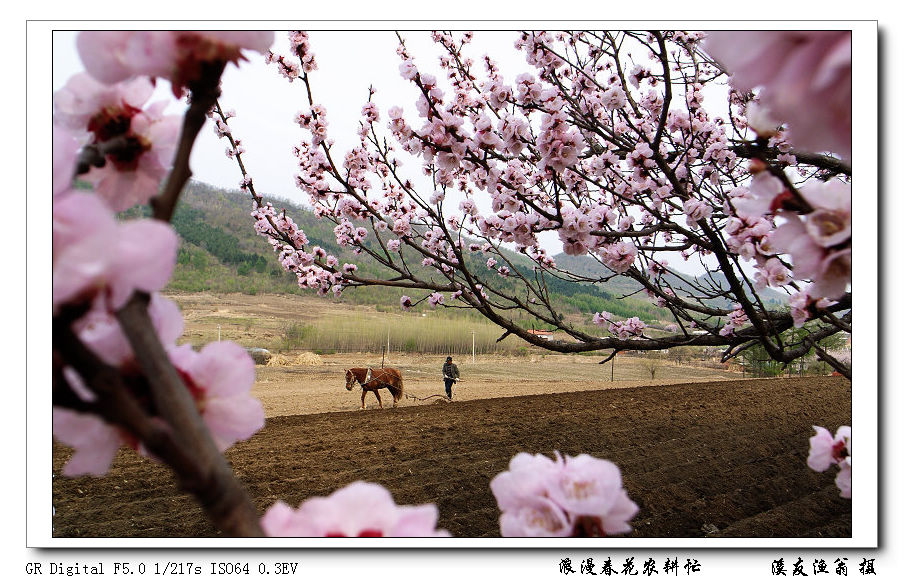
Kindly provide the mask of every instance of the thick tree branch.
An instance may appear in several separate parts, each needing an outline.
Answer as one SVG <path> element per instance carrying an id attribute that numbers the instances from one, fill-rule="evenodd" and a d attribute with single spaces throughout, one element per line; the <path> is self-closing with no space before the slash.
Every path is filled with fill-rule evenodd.
<path id="1" fill-rule="evenodd" d="M 181 480 L 198 498 L 217 526 L 229 535 L 250 537 L 263 535 L 254 505 L 234 475 L 225 459 L 213 442 L 191 396 L 156 335 L 156 330 L 147 313 L 147 295 L 136 294 L 116 315 L 147 378 L 152 397 L 160 416 L 176 433 L 184 446 L 192 448 L 199 469 L 196 479 Z"/>

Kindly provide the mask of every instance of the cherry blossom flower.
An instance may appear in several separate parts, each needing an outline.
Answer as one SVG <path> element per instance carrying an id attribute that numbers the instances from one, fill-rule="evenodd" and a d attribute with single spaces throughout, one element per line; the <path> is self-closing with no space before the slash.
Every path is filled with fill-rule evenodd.
<path id="1" fill-rule="evenodd" d="M 157 192 L 170 164 L 180 130 L 181 116 L 163 116 L 164 101 L 145 106 L 154 88 L 147 79 L 140 78 L 113 85 L 101 84 L 85 73 L 74 75 L 54 97 L 54 119 L 74 132 L 88 137 L 87 143 L 102 146 L 118 141 L 123 144 L 105 151 L 106 166 L 91 168 L 84 178 L 93 184 L 96 192 L 105 198 L 117 212 L 145 202 Z"/>
<path id="2" fill-rule="evenodd" d="M 851 116 L 852 76 L 851 31 L 732 31 L 710 32 L 705 42 L 705 50 L 722 63 L 731 75 L 731 84 L 738 90 L 747 91 L 762 87 L 759 97 L 775 118 L 788 122 L 793 143 L 804 149 L 833 151 L 848 161 L 851 156 Z"/>
<path id="3" fill-rule="evenodd" d="M 111 309 L 121 308 L 135 290 L 153 292 L 163 287 L 168 281 L 175 263 L 178 246 L 178 239 L 170 224 L 148 218 L 116 224 L 110 209 L 92 193 L 74 192 L 64 198 L 57 199 L 53 208 L 53 304 L 55 312 L 60 305 L 83 297 L 90 298 L 99 293 L 106 294 Z"/>
<path id="4" fill-rule="evenodd" d="M 796 279 L 807 279 L 813 282 L 810 293 L 813 298 L 828 298 L 836 300 L 843 296 L 851 279 L 851 247 L 840 249 L 828 249 L 821 247 L 813 238 L 805 223 L 795 214 L 784 214 L 780 215 L 787 221 L 771 235 L 770 241 L 774 247 L 791 255 L 793 264 L 793 274 Z"/>
<path id="5" fill-rule="evenodd" d="M 403 310 L 407 310 L 411 308 L 413 303 L 410 297 L 406 295 L 407 296 L 402 296 L 400 299 L 400 306 Z"/>
<path id="6" fill-rule="evenodd" d="M 499 474 L 491 481 L 490 486 L 501 511 L 500 526 L 502 536 L 528 536 L 533 537 L 601 535 L 609 535 L 629 532 L 631 528 L 628 522 L 639 510 L 622 487 L 620 469 L 610 462 L 584 454 L 574 457 L 557 455 L 554 461 L 545 456 L 520 453 L 510 460 L 509 469 Z"/>
<path id="7" fill-rule="evenodd" d="M 152 95 L 154 88 L 152 83 L 146 78 L 131 79 L 121 83 L 111 84 L 102 83 L 83 71 L 68 78 L 66 85 L 53 95 L 54 121 L 76 132 L 92 132 L 99 140 L 106 140 L 128 128 L 131 117 L 143 108 Z"/>
<path id="8" fill-rule="evenodd" d="M 851 238 L 851 185 L 836 178 L 827 182 L 811 181 L 804 184 L 799 190 L 804 199 L 816 210 L 806 216 L 806 229 L 813 241 L 821 247 L 829 247 L 843 243 Z"/>
<path id="9" fill-rule="evenodd" d="M 623 240 L 614 244 L 603 247 L 600 250 L 605 264 L 614 271 L 620 273 L 627 271 L 632 266 L 637 254 L 637 248 L 631 241 Z"/>
<path id="10" fill-rule="evenodd" d="M 201 352 L 194 352 L 189 344 L 177 348 L 169 344 L 169 356 L 192 395 L 217 447 L 223 451 L 239 440 L 247 439 L 264 425 L 264 412 L 261 403 L 249 393 L 255 377 L 254 362 L 243 348 L 231 341 L 209 343 Z M 66 476 L 103 475 L 108 469 L 119 447 L 125 443 L 144 452 L 131 435 L 119 428 L 108 424 L 99 417 L 54 407 L 53 420 L 54 434 L 60 442 L 73 447 L 75 453 L 63 470 Z M 74 385 L 76 391 L 84 386 Z M 111 333 L 107 336 L 115 338 L 116 334 Z"/>
<path id="11" fill-rule="evenodd" d="M 847 426 L 839 427 L 834 436 L 826 429 L 818 426 L 813 426 L 816 433 L 810 439 L 810 450 L 807 462 L 809 467 L 819 472 L 823 472 L 831 466 L 841 463 L 849 454 L 849 447 L 851 440 L 851 427 Z"/>
<path id="12" fill-rule="evenodd" d="M 851 426 L 842 426 L 838 428 L 834 436 L 823 427 L 812 426 L 817 433 L 810 438 L 810 449 L 807 461 L 809 467 L 818 472 L 824 472 L 834 464 L 840 468 L 835 481 L 841 492 L 841 496 L 845 498 L 851 498 Z"/>
<path id="13" fill-rule="evenodd" d="M 713 210 L 711 206 L 695 198 L 690 198 L 683 203 L 683 210 L 687 217 L 687 222 L 689 226 L 696 227 L 700 221 L 706 218 L 709 218 Z"/>
<path id="14" fill-rule="evenodd" d="M 264 425 L 264 410 L 259 400 L 250 394 L 255 377 L 254 362 L 244 348 L 231 341 L 219 341 L 208 344 L 197 353 L 188 344 L 170 349 L 169 356 L 192 395 L 217 447 L 222 451 L 229 447 L 237 441 L 249 438 Z"/>
<path id="15" fill-rule="evenodd" d="M 262 53 L 266 52 L 274 40 L 274 33 L 270 31 L 86 31 L 79 34 L 77 44 L 79 55 L 88 73 L 103 83 L 111 84 L 136 76 L 160 77 L 171 81 L 174 94 L 180 97 L 184 87 L 200 77 L 204 64 L 209 62 L 218 61 L 237 63 L 243 59 L 242 50 L 248 49 Z"/>
<path id="16" fill-rule="evenodd" d="M 261 519 L 261 524 L 267 536 L 288 537 L 450 537 L 449 533 L 442 529 L 437 529 L 438 511 L 434 503 L 415 506 L 397 506 L 389 491 L 377 484 L 358 481 L 338 490 L 326 497 L 313 497 L 301 503 L 296 510 L 280 501 L 271 506 Z"/>
<path id="17" fill-rule="evenodd" d="M 120 429 L 109 425 L 100 417 L 57 407 L 53 407 L 52 420 L 53 433 L 58 441 L 72 448 L 75 452 L 63 468 L 62 475 L 69 477 L 76 477 L 85 475 L 102 476 L 107 472 L 121 445 L 128 442 L 129 437 Z"/>
<path id="18" fill-rule="evenodd" d="M 131 346 L 114 315 L 109 312 L 102 300 L 96 298 L 95 303 L 87 313 L 73 324 L 73 329 L 77 336 L 102 360 L 109 365 L 127 370 L 134 368 L 135 361 Z M 172 347 L 183 333 L 184 321 L 178 305 L 170 299 L 155 292 L 149 298 L 148 313 L 161 344 L 166 348 Z"/>

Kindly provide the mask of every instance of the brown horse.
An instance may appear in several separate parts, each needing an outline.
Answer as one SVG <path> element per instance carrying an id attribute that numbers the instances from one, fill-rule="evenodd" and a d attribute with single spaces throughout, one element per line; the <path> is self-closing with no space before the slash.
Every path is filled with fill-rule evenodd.
<path id="1" fill-rule="evenodd" d="M 392 368 L 349 368 L 346 373 L 346 389 L 351 391 L 356 383 L 361 385 L 362 389 L 361 402 L 361 410 L 365 409 L 365 397 L 368 391 L 372 391 L 376 396 L 381 409 L 383 408 L 382 401 L 378 389 L 387 388 L 393 397 L 393 408 L 396 407 L 404 392 L 404 387 L 401 374 L 399 370 Z"/>

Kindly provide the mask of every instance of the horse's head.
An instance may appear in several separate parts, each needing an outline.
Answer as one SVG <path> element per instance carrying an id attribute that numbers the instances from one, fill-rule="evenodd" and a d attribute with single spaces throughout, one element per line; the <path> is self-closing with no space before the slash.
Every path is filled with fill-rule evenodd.
<path id="1" fill-rule="evenodd" d="M 353 387 L 356 380 L 354 375 L 351 370 L 346 370 L 346 389 L 350 391 Z"/>

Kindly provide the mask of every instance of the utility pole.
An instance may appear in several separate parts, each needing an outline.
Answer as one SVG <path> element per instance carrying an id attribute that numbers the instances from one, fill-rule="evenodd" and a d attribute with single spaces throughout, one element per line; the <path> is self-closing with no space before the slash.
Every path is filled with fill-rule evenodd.
<path id="1" fill-rule="evenodd" d="M 612 360 L 611 361 L 611 370 L 610 381 L 614 382 L 614 370 L 615 360 L 617 356 L 617 351 L 613 356 Z"/>
<path id="2" fill-rule="evenodd" d="M 472 328 L 472 364 L 476 363 L 476 343 L 475 332 Z"/>
<path id="3" fill-rule="evenodd" d="M 218 337 L 218 343 L 221 339 L 221 325 L 217 325 Z"/>

